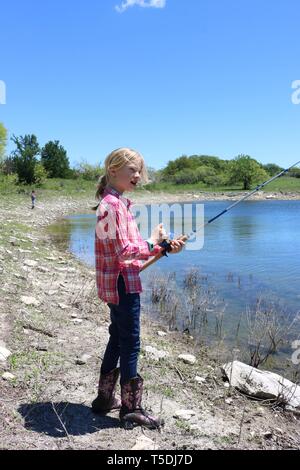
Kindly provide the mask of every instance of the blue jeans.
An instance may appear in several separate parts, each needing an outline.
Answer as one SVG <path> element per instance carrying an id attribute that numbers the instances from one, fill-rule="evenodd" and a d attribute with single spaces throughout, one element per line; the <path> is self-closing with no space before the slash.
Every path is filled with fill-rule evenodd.
<path id="1" fill-rule="evenodd" d="M 101 373 L 105 374 L 117 367 L 118 361 L 120 358 L 120 383 L 123 384 L 137 376 L 137 367 L 138 357 L 140 350 L 140 293 L 130 293 L 126 294 L 124 278 L 120 274 L 118 281 L 119 305 L 109 303 L 111 323 L 109 327 L 110 338 L 105 351 L 101 368 Z"/>

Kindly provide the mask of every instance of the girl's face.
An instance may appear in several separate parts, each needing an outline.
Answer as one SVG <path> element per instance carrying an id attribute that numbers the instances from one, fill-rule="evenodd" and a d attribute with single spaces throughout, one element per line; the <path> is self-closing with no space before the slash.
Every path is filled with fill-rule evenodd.
<path id="1" fill-rule="evenodd" d="M 133 191 L 137 185 L 141 178 L 140 172 L 141 170 L 141 165 L 137 162 L 130 162 L 118 170 L 113 170 L 115 169 L 110 170 L 110 178 L 113 185 L 120 193 L 127 191 Z"/>

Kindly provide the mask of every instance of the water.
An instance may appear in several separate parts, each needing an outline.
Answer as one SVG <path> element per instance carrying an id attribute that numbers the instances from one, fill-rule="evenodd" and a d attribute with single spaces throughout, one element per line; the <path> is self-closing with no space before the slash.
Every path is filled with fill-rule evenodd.
<path id="1" fill-rule="evenodd" d="M 209 284 L 214 287 L 219 297 L 225 304 L 227 317 L 236 318 L 256 301 L 257 296 L 269 297 L 278 302 L 287 313 L 294 315 L 300 310 L 300 264 L 299 260 L 300 250 L 300 201 L 272 201 L 245 201 L 205 228 L 203 249 L 198 251 L 186 250 L 177 255 L 171 255 L 160 260 L 142 273 L 146 293 L 149 276 L 157 270 L 163 275 L 175 271 L 178 285 L 182 284 L 185 275 L 192 268 L 198 268 Z M 94 243 L 95 215 L 79 215 L 66 218 L 62 224 L 52 226 L 52 231 L 57 238 L 68 244 L 69 250 L 90 266 L 94 266 Z M 216 215 L 230 205 L 227 201 L 213 201 L 204 203 L 205 220 Z M 175 221 L 175 234 L 181 234 L 181 228 Z M 141 233 L 147 239 L 147 233 Z M 195 203 L 191 203 L 195 209 Z"/>

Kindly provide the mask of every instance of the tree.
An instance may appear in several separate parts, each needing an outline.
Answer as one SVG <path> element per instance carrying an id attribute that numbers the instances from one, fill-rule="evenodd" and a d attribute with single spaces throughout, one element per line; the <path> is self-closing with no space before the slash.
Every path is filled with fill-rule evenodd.
<path id="1" fill-rule="evenodd" d="M 41 162 L 37 162 L 34 169 L 34 181 L 37 186 L 41 186 L 46 180 L 48 175 L 42 163 Z"/>
<path id="2" fill-rule="evenodd" d="M 262 166 L 263 168 L 271 177 L 274 176 L 279 173 L 284 169 L 276 164 L 270 163 Z"/>
<path id="3" fill-rule="evenodd" d="M 13 135 L 12 140 L 17 148 L 13 151 L 12 155 L 13 155 L 14 166 L 17 173 L 19 182 L 23 182 L 29 184 L 35 183 L 35 174 L 34 176 L 35 167 L 38 161 L 37 157 L 40 152 L 40 148 L 35 135 L 28 135 L 17 137 Z"/>
<path id="4" fill-rule="evenodd" d="M 234 159 L 231 163 L 229 172 L 230 178 L 230 183 L 236 183 L 243 182 L 243 190 L 249 190 L 254 182 L 259 182 L 260 180 L 264 180 L 268 178 L 268 174 L 266 172 L 256 160 L 252 158 L 248 155 L 241 154 Z"/>
<path id="5" fill-rule="evenodd" d="M 90 164 L 84 160 L 83 160 L 78 164 L 77 165 L 77 171 L 76 169 L 77 176 L 85 180 L 92 181 L 96 181 L 100 178 L 99 177 L 103 175 L 105 170 L 104 169 L 100 164 L 94 164 L 96 165 Z"/>
<path id="6" fill-rule="evenodd" d="M 48 174 L 50 178 L 64 178 L 67 176 L 69 168 L 69 160 L 67 156 L 67 153 L 63 146 L 59 145 L 59 141 L 49 141 L 43 148 L 41 152 L 41 161 Z"/>
<path id="7" fill-rule="evenodd" d="M 0 163 L 2 163 L 4 159 L 7 140 L 7 131 L 3 124 L 1 122 L 0 124 Z"/>

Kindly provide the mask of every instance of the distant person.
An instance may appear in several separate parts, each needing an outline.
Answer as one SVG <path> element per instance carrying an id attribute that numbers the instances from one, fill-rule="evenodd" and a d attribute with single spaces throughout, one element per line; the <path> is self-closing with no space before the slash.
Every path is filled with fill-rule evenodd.
<path id="1" fill-rule="evenodd" d="M 36 194 L 34 190 L 31 192 L 32 210 L 33 209 L 35 208 Z"/>

